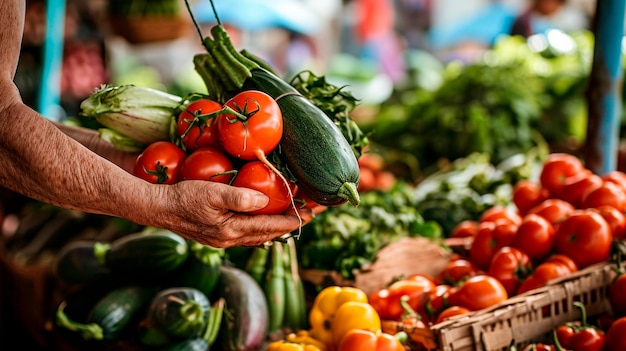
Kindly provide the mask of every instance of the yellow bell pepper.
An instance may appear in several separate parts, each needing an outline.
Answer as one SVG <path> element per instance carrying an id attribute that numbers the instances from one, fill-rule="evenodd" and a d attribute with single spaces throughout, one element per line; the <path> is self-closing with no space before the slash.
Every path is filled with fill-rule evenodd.
<path id="1" fill-rule="evenodd" d="M 305 344 L 287 341 L 288 340 L 278 340 L 280 341 L 275 341 L 269 344 L 266 351 L 322 351 L 317 347 L 310 344 Z"/>
<path id="2" fill-rule="evenodd" d="M 333 346 L 338 346 L 345 335 L 350 331 L 356 329 L 370 331 L 376 333 L 381 332 L 381 319 L 374 307 L 366 302 L 349 301 L 343 304 L 338 309 L 332 322 L 331 331 Z"/>
<path id="3" fill-rule="evenodd" d="M 364 291 L 353 287 L 347 287 L 331 286 L 324 289 L 316 296 L 309 314 L 310 330 L 310 336 L 324 343 L 331 350 L 333 346 L 333 340 L 331 330 L 333 319 L 340 306 L 347 302 L 357 302 L 368 303 L 368 298 Z"/>
<path id="4" fill-rule="evenodd" d="M 289 333 L 285 338 L 285 340 L 291 342 L 295 343 L 299 343 L 308 345 L 312 345 L 316 347 L 321 351 L 327 351 L 326 345 L 322 342 L 310 336 L 309 331 L 305 330 L 301 330 L 295 333 Z"/>

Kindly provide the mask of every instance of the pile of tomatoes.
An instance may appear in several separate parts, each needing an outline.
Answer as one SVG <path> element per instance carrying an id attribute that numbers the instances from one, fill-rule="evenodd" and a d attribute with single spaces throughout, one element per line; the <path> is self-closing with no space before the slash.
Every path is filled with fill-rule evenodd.
<path id="1" fill-rule="evenodd" d="M 137 158 L 133 174 L 138 177 L 155 184 L 174 184 L 180 181 L 193 180 L 210 181 L 254 189 L 266 194 L 270 200 L 266 207 L 254 212 L 254 214 L 281 214 L 292 206 L 305 207 L 314 206 L 314 203 L 302 194 L 297 195 L 297 186 L 295 182 L 282 175 L 278 162 L 268 157 L 277 147 L 283 135 L 283 121 L 281 111 L 276 101 L 264 92 L 252 90 L 241 92 L 223 104 L 214 101 L 205 97 L 198 98 L 187 104 L 176 120 L 176 134 L 172 141 L 159 141 L 147 146 Z"/>

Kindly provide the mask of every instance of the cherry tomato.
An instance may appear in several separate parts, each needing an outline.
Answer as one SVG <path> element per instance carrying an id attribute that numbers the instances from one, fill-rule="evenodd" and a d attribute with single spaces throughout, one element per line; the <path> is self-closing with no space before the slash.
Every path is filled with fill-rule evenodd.
<path id="1" fill-rule="evenodd" d="M 515 224 L 519 224 L 521 221 L 521 216 L 511 208 L 502 206 L 493 206 L 482 213 L 479 219 L 479 222 L 487 222 L 489 221 L 494 222 L 500 219 L 505 219 Z"/>
<path id="2" fill-rule="evenodd" d="M 602 179 L 597 175 L 592 173 L 591 171 L 586 170 L 566 179 L 561 192 L 559 198 L 570 203 L 576 208 L 583 208 L 583 196 L 587 193 L 603 184 Z"/>
<path id="3" fill-rule="evenodd" d="M 551 223 L 543 217 L 536 214 L 527 214 L 523 219 L 512 241 L 511 245 L 527 254 L 533 262 L 537 262 L 546 258 L 553 251 L 555 236 L 555 232 Z"/>
<path id="4" fill-rule="evenodd" d="M 283 120 L 279 105 L 273 98 L 264 92 L 251 90 L 239 93 L 225 103 L 225 107 L 230 107 L 242 116 L 237 116 L 230 114 L 220 114 L 217 119 L 220 141 L 227 153 L 244 160 L 252 160 L 259 159 L 273 151 L 280 141 L 283 133 Z"/>
<path id="5" fill-rule="evenodd" d="M 292 183 L 290 189 L 277 174 L 261 161 L 251 161 L 244 164 L 239 170 L 232 184 L 233 186 L 249 188 L 262 192 L 269 197 L 269 203 L 263 208 L 249 213 L 254 214 L 278 214 L 282 213 L 291 206 L 292 202 L 290 195 L 295 194 L 295 188 Z"/>
<path id="6" fill-rule="evenodd" d="M 468 279 L 458 288 L 453 290 L 449 297 L 450 304 L 454 306 L 461 306 L 473 311 L 489 307 L 504 301 L 509 297 L 503 285 L 495 278 L 488 275 L 478 275 Z"/>
<path id="7" fill-rule="evenodd" d="M 619 351 L 626 350 L 626 317 L 621 317 L 612 323 L 610 327 L 605 335 L 605 341 L 606 351 Z"/>
<path id="8" fill-rule="evenodd" d="M 580 159 L 571 154 L 563 153 L 551 153 L 545 160 L 539 177 L 540 183 L 542 187 L 548 190 L 553 197 L 559 197 L 567 178 L 574 176 L 581 172 L 584 168 Z"/>
<path id="9" fill-rule="evenodd" d="M 555 235 L 555 252 L 566 255 L 574 261 L 580 270 L 590 265 L 604 261 L 608 259 L 610 252 L 612 237 L 611 229 L 606 221 L 601 215 L 594 211 L 588 210 L 577 210 L 561 223 Z"/>
<path id="10" fill-rule="evenodd" d="M 178 180 L 179 170 L 186 157 L 185 152 L 173 143 L 166 141 L 157 141 L 147 146 L 137 158 L 133 172 L 134 175 L 151 183 L 158 184 L 175 184 Z"/>
<path id="11" fill-rule="evenodd" d="M 543 201 L 549 198 L 550 195 L 548 190 L 542 187 L 536 182 L 529 180 L 521 180 L 514 185 L 512 196 L 512 200 L 520 214 L 524 214 L 531 208 L 537 205 Z"/>
<path id="12" fill-rule="evenodd" d="M 615 208 L 611 206 L 604 205 L 591 209 L 598 211 L 607 222 L 611 229 L 613 239 L 626 239 L 626 215 L 622 212 Z"/>
<path id="13" fill-rule="evenodd" d="M 413 277 L 398 281 L 391 284 L 386 290 L 389 290 L 388 305 L 388 316 L 394 320 L 399 320 L 406 311 L 399 301 L 403 295 L 408 296 L 408 305 L 415 311 L 421 314 L 424 312 L 421 305 L 422 295 L 436 288 L 436 284 L 430 279 L 424 276 L 413 276 Z"/>
<path id="14" fill-rule="evenodd" d="M 450 237 L 456 238 L 475 237 L 478 232 L 478 222 L 471 220 L 466 220 L 461 222 L 454 226 L 449 236 Z"/>
<path id="15" fill-rule="evenodd" d="M 180 169 L 179 180 L 204 180 L 217 182 L 226 184 L 230 183 L 234 176 L 234 168 L 229 158 L 220 151 L 216 149 L 208 147 L 203 147 L 189 154 L 182 164 Z"/>
<path id="16" fill-rule="evenodd" d="M 609 294 L 608 298 L 613 312 L 616 316 L 622 317 L 626 316 L 626 273 L 620 271 L 618 275 L 609 286 Z"/>
<path id="17" fill-rule="evenodd" d="M 219 139 L 216 120 L 216 116 L 211 118 L 205 116 L 222 109 L 222 105 L 212 100 L 203 98 L 191 102 L 186 107 L 179 115 L 177 121 L 177 128 L 178 134 L 187 152 L 192 152 L 201 147 L 210 147 L 219 148 Z"/>
<path id="18" fill-rule="evenodd" d="M 570 349 L 573 351 L 603 351 L 604 349 L 605 338 L 604 333 L 600 330 L 592 326 L 588 326 L 579 330 L 573 335 L 571 336 L 570 341 L 571 344 Z"/>
<path id="19" fill-rule="evenodd" d="M 435 324 L 440 323 L 452 317 L 467 314 L 471 312 L 470 310 L 464 307 L 460 306 L 450 306 L 442 311 L 438 316 L 435 322 Z"/>
<path id="20" fill-rule="evenodd" d="M 493 257 L 489 268 L 487 274 L 499 280 L 506 289 L 508 296 L 512 296 L 515 295 L 523 280 L 532 273 L 533 266 L 530 257 L 522 251 L 513 247 L 506 246 L 498 250 Z"/>
<path id="21" fill-rule="evenodd" d="M 571 340 L 576 331 L 575 329 L 579 328 L 581 323 L 578 321 L 573 321 L 575 322 L 570 322 L 560 325 L 555 328 L 554 332 L 559 343 L 563 348 L 568 349 L 572 349 L 572 344 Z"/>
<path id="22" fill-rule="evenodd" d="M 620 186 L 611 182 L 605 182 L 601 185 L 592 189 L 583 195 L 582 202 L 583 208 L 594 208 L 606 205 L 614 207 L 622 212 L 626 209 L 626 194 Z"/>
<path id="23" fill-rule="evenodd" d="M 553 225 L 554 229 L 557 229 L 558 225 L 573 212 L 576 208 L 570 203 L 560 199 L 552 199 L 552 198 L 544 201 L 538 205 L 529 210 L 527 214 L 536 214 L 544 218 Z"/>
<path id="24" fill-rule="evenodd" d="M 500 218 L 495 222 L 488 221 L 479 223 L 479 230 L 471 245 L 469 252 L 469 259 L 475 266 L 482 270 L 487 270 L 489 266 L 494 253 L 502 247 L 510 245 L 518 228 L 518 225 L 505 218 Z"/>
<path id="25" fill-rule="evenodd" d="M 395 336 L 382 332 L 374 332 L 369 330 L 357 329 L 350 329 L 338 342 L 337 351 L 352 351 L 356 350 L 365 351 L 404 351 L 406 350 L 403 344 Z"/>
<path id="26" fill-rule="evenodd" d="M 455 286 L 467 279 L 480 273 L 480 269 L 473 264 L 470 260 L 464 259 L 459 259 L 455 260 L 450 260 L 446 265 L 439 273 L 434 280 L 438 284 L 443 284 Z"/>
<path id="27" fill-rule="evenodd" d="M 527 291 L 545 286 L 551 280 L 571 274 L 570 270 L 565 266 L 563 264 L 551 262 L 543 262 L 536 267 L 531 275 L 526 278 L 521 284 L 517 290 L 517 294 L 521 294 Z"/>

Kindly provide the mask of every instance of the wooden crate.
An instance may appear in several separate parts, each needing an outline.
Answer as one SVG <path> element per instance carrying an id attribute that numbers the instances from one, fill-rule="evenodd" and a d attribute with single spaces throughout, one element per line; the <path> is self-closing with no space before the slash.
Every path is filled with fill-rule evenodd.
<path id="1" fill-rule="evenodd" d="M 615 275 L 613 264 L 601 263 L 587 268 L 569 276 L 552 281 L 547 286 L 515 296 L 502 303 L 483 310 L 452 318 L 444 322 L 433 325 L 428 329 L 408 331 L 413 343 L 423 350 L 462 351 L 508 351 L 512 341 L 519 348 L 533 342 L 548 341 L 553 328 L 566 322 L 580 319 L 580 311 L 573 306 L 573 301 L 580 301 L 585 304 L 588 316 L 593 317 L 611 310 L 607 299 L 608 287 Z M 395 327 L 387 325 L 388 330 Z"/>

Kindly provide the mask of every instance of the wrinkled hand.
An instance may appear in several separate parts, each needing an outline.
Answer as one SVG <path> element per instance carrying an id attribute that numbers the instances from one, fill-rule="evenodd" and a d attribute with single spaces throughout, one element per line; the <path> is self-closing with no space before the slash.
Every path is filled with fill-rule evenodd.
<path id="1" fill-rule="evenodd" d="M 250 189 L 235 187 L 219 183 L 206 181 L 184 181 L 173 185 L 162 186 L 166 191 L 165 199 L 176 199 L 169 207 L 170 211 L 163 219 L 162 227 L 203 244 L 222 248 L 236 246 L 256 246 L 291 232 L 297 230 L 310 221 L 314 215 L 312 210 L 308 209 L 281 215 L 250 215 L 245 212 L 261 209 L 268 203 L 268 198 L 261 193 Z"/>

